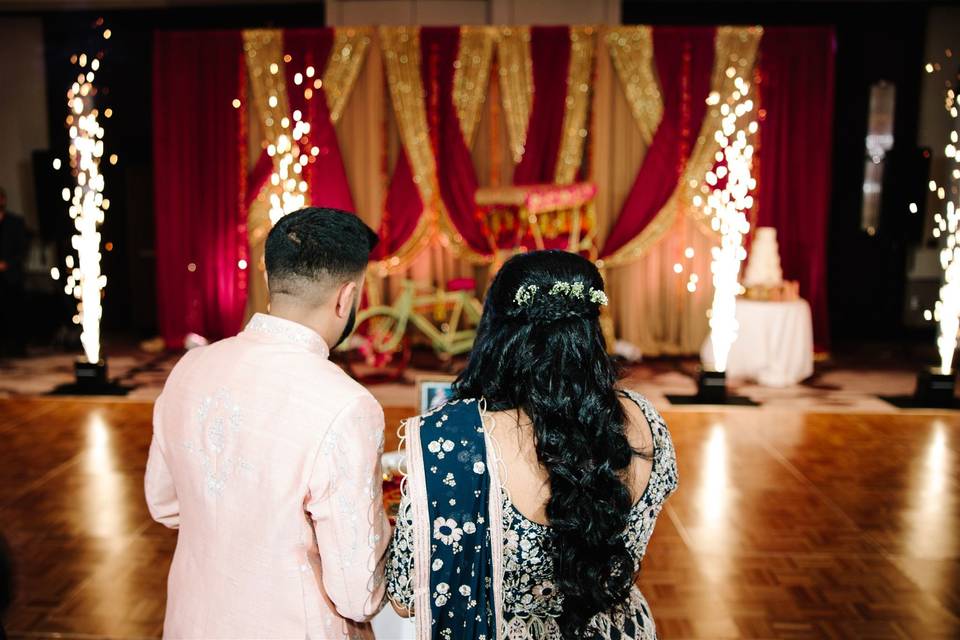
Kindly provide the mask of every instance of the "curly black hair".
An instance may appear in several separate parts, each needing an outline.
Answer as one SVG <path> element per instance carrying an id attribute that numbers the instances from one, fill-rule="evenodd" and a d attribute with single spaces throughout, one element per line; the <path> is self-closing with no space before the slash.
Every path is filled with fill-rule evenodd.
<path id="1" fill-rule="evenodd" d="M 625 605 L 633 579 L 634 562 L 622 536 L 632 504 L 631 494 L 622 477 L 637 452 L 631 448 L 624 431 L 625 415 L 616 386 L 618 372 L 609 358 L 599 321 L 599 301 L 604 300 L 602 276 L 592 262 L 580 256 L 562 251 L 538 251 L 515 256 L 505 263 L 491 284 L 468 364 L 454 384 L 454 395 L 459 398 L 484 398 L 490 410 L 523 410 L 532 422 L 538 460 L 549 473 L 550 497 L 545 509 L 556 544 L 555 574 L 564 602 L 560 626 L 567 638 L 580 638 L 594 615 Z"/>

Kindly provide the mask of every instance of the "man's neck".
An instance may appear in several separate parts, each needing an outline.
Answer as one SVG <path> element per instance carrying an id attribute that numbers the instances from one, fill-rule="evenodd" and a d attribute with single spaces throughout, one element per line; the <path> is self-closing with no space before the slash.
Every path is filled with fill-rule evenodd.
<path id="1" fill-rule="evenodd" d="M 331 344 L 331 340 L 329 328 L 326 323 L 322 321 L 322 314 L 315 308 L 307 308 L 299 305 L 283 303 L 277 300 L 271 300 L 269 315 L 297 323 L 310 329 L 320 335 L 327 344 Z"/>

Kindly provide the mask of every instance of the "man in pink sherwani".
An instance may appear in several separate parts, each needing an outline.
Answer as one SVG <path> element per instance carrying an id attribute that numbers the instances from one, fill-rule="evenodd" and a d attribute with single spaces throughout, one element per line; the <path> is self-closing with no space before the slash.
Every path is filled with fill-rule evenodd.
<path id="1" fill-rule="evenodd" d="M 329 351 L 352 331 L 368 257 L 378 237 L 356 217 L 336 210 L 308 208 L 279 220 L 266 241 L 266 260 L 272 313 L 255 315 L 239 335 L 189 352 L 174 368 L 154 409 L 154 431 L 145 478 L 146 499 L 153 519 L 180 532 L 169 576 L 164 636 L 172 638 L 266 638 L 327 639 L 372 637 L 368 620 L 380 610 L 384 598 L 383 569 L 390 528 L 382 506 L 380 461 L 385 416 L 373 396 L 328 359 Z"/>

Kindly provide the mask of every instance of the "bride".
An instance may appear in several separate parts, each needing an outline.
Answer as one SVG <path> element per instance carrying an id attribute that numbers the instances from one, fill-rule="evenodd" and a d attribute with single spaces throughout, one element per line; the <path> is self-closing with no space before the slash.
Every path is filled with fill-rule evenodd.
<path id="1" fill-rule="evenodd" d="M 400 615 L 414 615 L 417 639 L 655 639 L 655 625 L 645 599 L 633 583 L 663 503 L 677 485 L 676 461 L 668 429 L 654 407 L 638 394 L 618 389 L 599 324 L 600 307 L 607 304 L 600 273 L 588 259 L 555 250 L 516 255 L 503 266 L 491 286 L 468 365 L 454 385 L 454 401 L 406 423 L 408 477 L 387 568 L 388 596 Z"/>

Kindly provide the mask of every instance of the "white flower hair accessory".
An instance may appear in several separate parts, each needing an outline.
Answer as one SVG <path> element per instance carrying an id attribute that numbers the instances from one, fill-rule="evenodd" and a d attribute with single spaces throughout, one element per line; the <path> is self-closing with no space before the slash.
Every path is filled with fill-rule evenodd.
<path id="1" fill-rule="evenodd" d="M 527 306 L 531 304 L 538 289 L 537 285 L 528 285 L 526 286 L 520 286 L 515 294 L 514 299 L 518 306 Z"/>
<path id="2" fill-rule="evenodd" d="M 608 307 L 609 301 L 604 291 L 591 288 L 585 290 L 584 283 L 577 282 L 556 281 L 549 290 L 548 295 L 555 296 L 564 296 L 572 299 L 581 300 L 588 299 L 591 303 Z M 525 285 L 519 287 L 514 297 L 515 302 L 521 307 L 531 306 L 534 302 L 539 289 L 536 285 Z"/>

